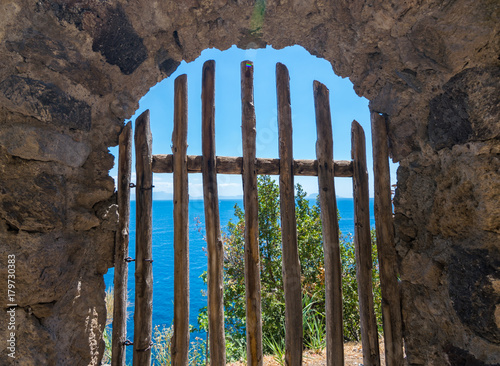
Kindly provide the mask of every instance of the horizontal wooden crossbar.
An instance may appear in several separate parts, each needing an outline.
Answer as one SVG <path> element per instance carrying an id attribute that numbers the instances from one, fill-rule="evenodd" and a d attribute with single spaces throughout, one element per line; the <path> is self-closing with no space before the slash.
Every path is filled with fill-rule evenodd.
<path id="1" fill-rule="evenodd" d="M 228 157 L 216 156 L 216 166 L 218 174 L 242 174 L 243 170 L 243 161 L 242 157 Z M 260 158 L 256 158 L 255 167 L 256 165 L 256 173 L 260 175 L 280 175 L 280 159 Z M 318 176 L 318 164 L 317 160 L 294 160 L 294 175 L 299 176 Z M 153 155 L 152 168 L 154 173 L 173 173 L 173 154 L 168 155 Z M 335 177 L 353 177 L 353 165 L 352 161 L 342 161 L 334 161 L 334 173 Z M 192 155 L 187 155 L 187 165 L 188 173 L 202 173 L 202 156 Z"/>

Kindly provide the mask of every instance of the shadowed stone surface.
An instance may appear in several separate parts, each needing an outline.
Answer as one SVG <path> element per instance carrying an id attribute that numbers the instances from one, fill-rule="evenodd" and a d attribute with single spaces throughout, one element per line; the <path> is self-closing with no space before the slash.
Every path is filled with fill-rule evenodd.
<path id="1" fill-rule="evenodd" d="M 166 76 L 170 76 L 177 68 L 180 64 L 180 62 L 170 58 L 168 51 L 164 49 L 160 49 L 156 57 L 158 65 L 159 70 L 165 74 Z"/>
<path id="2" fill-rule="evenodd" d="M 497 118 L 500 113 L 500 86 L 498 82 L 500 78 L 500 69 L 495 67 L 484 69 L 468 69 L 454 77 L 444 86 L 445 92 L 431 101 L 429 119 L 429 139 L 433 148 L 438 149 L 446 147 L 450 148 L 454 145 L 474 140 L 485 140 L 500 137 L 500 124 Z M 481 114 L 473 113 L 478 106 Z"/>
<path id="3" fill-rule="evenodd" d="M 90 131 L 91 125 L 91 108 L 87 103 L 77 100 L 66 94 L 53 84 L 12 75 L 0 83 L 0 92 L 12 103 L 12 109 L 26 114 L 58 126 L 65 126 L 71 129 Z"/>
<path id="4" fill-rule="evenodd" d="M 51 161 L 55 161 L 73 167 L 79 167 L 83 165 L 90 153 L 90 148 L 86 143 L 74 141 L 70 136 L 57 133 L 51 130 L 27 126 L 15 126 L 11 127 L 4 127 L 0 132 L 0 142 L 7 150 L 10 155 L 30 160 Z"/>
<path id="5" fill-rule="evenodd" d="M 498 270 L 500 233 L 500 95 L 499 88 L 500 64 L 499 9 L 497 0 L 402 1 L 246 0 L 123 1 L 119 0 L 7 0 L 0 2 L 0 234 L 0 298 L 6 298 L 6 256 L 16 254 L 18 365 L 98 365 L 104 350 L 102 335 L 105 319 L 103 274 L 113 265 L 114 232 L 117 218 L 113 182 L 108 173 L 114 162 L 107 148 L 116 145 L 123 123 L 138 107 L 138 100 L 155 84 L 172 73 L 182 60 L 190 63 L 206 48 L 228 49 L 233 43 L 244 49 L 271 45 L 277 49 L 298 43 L 316 56 L 328 59 L 337 75 L 350 78 L 357 93 L 369 99 L 371 110 L 387 115 L 391 158 L 400 163 L 395 201 L 396 246 L 401 283 L 406 358 L 407 365 L 493 365 L 500 363 L 499 323 L 500 319 Z M 0 360 L 6 359 L 6 342 L 0 342 Z M 6 332 L 0 327 L 0 341 Z"/>
<path id="6" fill-rule="evenodd" d="M 142 40 L 137 34 L 130 23 L 122 8 L 119 6 L 113 9 L 109 9 L 106 14 L 106 17 L 96 35 L 93 42 L 92 49 L 101 53 L 111 65 L 117 65 L 124 74 L 128 75 L 135 71 L 144 61 L 147 57 L 147 51 Z"/>
<path id="7" fill-rule="evenodd" d="M 448 357 L 448 361 L 450 365 L 459 366 L 487 366 L 485 363 L 477 359 L 466 351 L 457 347 L 450 346 L 445 347 L 445 351 Z M 500 366 L 498 363 L 492 366 Z"/>
<path id="8" fill-rule="evenodd" d="M 500 293 L 495 293 L 495 288 L 500 282 L 500 261 L 498 261 L 498 253 L 491 253 L 487 250 L 483 249 L 477 250 L 465 250 L 459 247 L 453 249 L 449 270 L 449 287 L 450 297 L 453 303 L 454 308 L 462 322 L 477 334 L 482 337 L 493 343 L 500 343 L 500 330 L 496 321 L 495 316 L 496 309 L 500 302 Z"/>

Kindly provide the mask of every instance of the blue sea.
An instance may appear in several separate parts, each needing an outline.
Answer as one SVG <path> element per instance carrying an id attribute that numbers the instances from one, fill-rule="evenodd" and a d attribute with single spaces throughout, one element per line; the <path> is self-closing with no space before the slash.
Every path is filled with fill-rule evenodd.
<path id="1" fill-rule="evenodd" d="M 154 281 L 153 290 L 153 325 L 168 326 L 172 325 L 173 311 L 173 289 L 174 283 L 173 272 L 174 268 L 173 241 L 173 201 L 154 200 L 153 205 L 153 277 Z M 203 200 L 191 200 L 189 204 L 189 222 L 190 292 L 190 322 L 193 326 L 197 326 L 197 317 L 199 310 L 207 305 L 207 298 L 202 294 L 207 289 L 200 276 L 207 269 L 206 244 L 204 240 L 205 229 Z M 337 204 L 340 215 L 339 227 L 342 234 L 347 235 L 354 232 L 354 207 L 352 198 L 337 198 Z M 234 207 L 236 203 L 242 208 L 243 204 L 241 199 L 225 199 L 219 201 L 220 219 L 222 231 L 230 220 L 236 221 L 234 214 Z M 129 256 L 135 258 L 135 201 L 131 201 L 131 208 Z M 130 306 L 128 310 L 133 314 L 135 284 L 134 279 L 134 261 L 129 267 L 128 289 Z M 107 289 L 112 286 L 114 271 L 112 267 L 104 277 Z M 127 325 L 128 340 L 133 340 L 133 315 L 130 315 Z M 374 226 L 373 209 L 373 199 L 370 199 L 371 225 Z M 191 338 L 198 337 L 205 339 L 205 334 L 197 333 L 192 333 Z M 316 200 L 311 198 L 310 205 L 315 204 Z M 130 352 L 132 347 L 128 347 Z"/>

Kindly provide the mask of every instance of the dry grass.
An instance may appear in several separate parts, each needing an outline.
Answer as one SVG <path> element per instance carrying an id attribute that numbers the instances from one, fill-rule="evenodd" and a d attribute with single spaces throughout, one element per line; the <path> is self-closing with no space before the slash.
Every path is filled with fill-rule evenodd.
<path id="1" fill-rule="evenodd" d="M 115 288 L 111 287 L 106 290 L 105 295 L 106 312 L 107 312 L 106 322 L 106 326 L 107 326 L 111 324 L 113 319 L 114 303 L 114 289 Z"/>
<path id="2" fill-rule="evenodd" d="M 345 366 L 358 366 L 363 363 L 363 359 L 361 343 L 350 342 L 345 344 L 344 345 Z M 308 366 L 321 366 L 326 365 L 326 351 L 316 352 L 306 350 L 303 354 L 303 365 Z M 280 364 L 272 358 L 274 356 L 264 356 L 264 360 L 263 364 L 266 366 L 279 366 Z M 381 366 L 385 366 L 384 347 L 382 343 L 380 346 L 381 358 Z M 246 362 L 236 362 L 227 364 L 229 366 L 245 366 Z"/>

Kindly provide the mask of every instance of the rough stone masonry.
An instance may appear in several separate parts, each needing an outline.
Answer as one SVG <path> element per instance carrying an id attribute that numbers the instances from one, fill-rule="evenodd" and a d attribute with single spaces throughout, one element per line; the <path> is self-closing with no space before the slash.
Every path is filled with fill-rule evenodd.
<path id="1" fill-rule="evenodd" d="M 149 88 L 173 72 L 181 60 L 191 61 L 210 46 L 223 50 L 235 44 L 243 48 L 273 45 L 276 49 L 299 43 L 313 54 L 329 60 L 337 74 L 351 79 L 358 94 L 369 99 L 371 110 L 386 114 L 392 159 L 400 163 L 395 204 L 396 245 L 401 283 L 405 345 L 408 365 L 500 365 L 500 59 L 500 3 L 496 0 L 185 0 L 181 1 L 111 0 L 1 0 L 0 13 L 0 279 L 7 278 L 7 255 L 16 255 L 16 365 L 98 365 L 103 353 L 102 334 L 105 318 L 103 274 L 113 265 L 113 245 L 117 219 L 113 180 L 107 173 L 114 163 L 107 147 L 115 146 L 125 119 L 130 117 Z M 0 280 L 0 303 L 6 312 L 6 281 Z M 1 342 L 0 359 L 8 359 L 7 342 Z M 1 339 L 8 339 L 8 330 L 0 326 Z"/>

